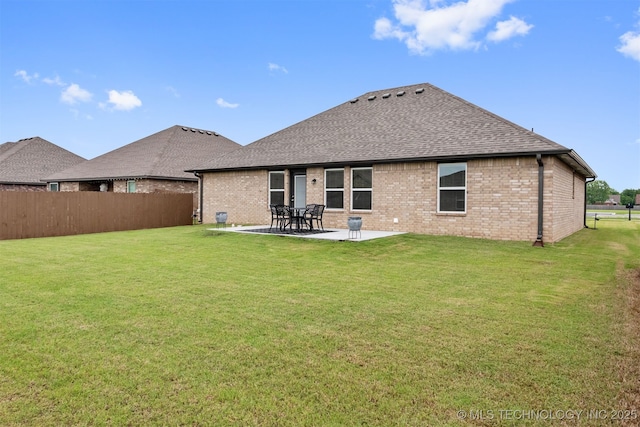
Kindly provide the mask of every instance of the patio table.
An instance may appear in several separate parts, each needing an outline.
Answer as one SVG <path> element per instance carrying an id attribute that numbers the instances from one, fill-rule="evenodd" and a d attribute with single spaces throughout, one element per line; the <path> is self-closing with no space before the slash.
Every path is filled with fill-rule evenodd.
<path id="1" fill-rule="evenodd" d="M 288 207 L 290 219 L 289 226 L 290 232 L 300 232 L 304 231 L 303 227 L 306 223 L 305 214 L 307 208 L 300 208 Z M 294 228 L 294 224 L 295 226 L 295 231 Z"/>

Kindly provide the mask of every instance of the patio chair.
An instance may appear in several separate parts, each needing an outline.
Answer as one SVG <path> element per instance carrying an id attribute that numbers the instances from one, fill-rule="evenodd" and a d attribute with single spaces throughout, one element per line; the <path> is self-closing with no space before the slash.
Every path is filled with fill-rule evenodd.
<path id="1" fill-rule="evenodd" d="M 313 229 L 313 221 L 316 220 L 316 228 L 320 229 L 324 231 L 322 220 L 323 213 L 325 205 L 316 204 L 310 212 L 308 219 L 311 229 Z"/>
<path id="2" fill-rule="evenodd" d="M 312 215 L 317 205 L 315 204 L 307 204 L 304 211 L 303 216 L 304 222 L 304 226 L 310 230 L 311 231 L 313 231 Z"/>
<path id="3" fill-rule="evenodd" d="M 274 203 L 270 205 L 271 217 L 271 223 L 269 229 L 269 231 L 271 231 L 275 221 L 276 227 L 279 227 L 279 219 L 278 214 L 277 207 Z"/>
<path id="4" fill-rule="evenodd" d="M 283 230 L 288 225 L 286 220 L 285 207 L 281 205 L 270 204 L 271 216 L 271 224 L 269 228 L 269 232 L 273 229 L 274 223 L 279 230 Z"/>
<path id="5" fill-rule="evenodd" d="M 291 221 L 291 213 L 289 207 L 285 205 L 277 205 L 276 207 L 277 211 L 277 215 L 279 220 L 279 230 L 283 231 L 290 225 Z"/>

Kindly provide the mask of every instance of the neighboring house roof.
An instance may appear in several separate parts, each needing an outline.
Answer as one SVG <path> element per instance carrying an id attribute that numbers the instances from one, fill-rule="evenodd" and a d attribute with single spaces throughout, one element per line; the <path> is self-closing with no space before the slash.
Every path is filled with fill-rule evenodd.
<path id="1" fill-rule="evenodd" d="M 87 181 L 144 178 L 180 180 L 197 180 L 193 173 L 186 173 L 185 169 L 206 159 L 213 159 L 222 154 L 238 149 L 240 145 L 214 132 L 176 125 L 169 128 L 119 148 L 61 172 L 48 176 L 46 181 Z"/>
<path id="2" fill-rule="evenodd" d="M 0 183 L 5 184 L 34 185 L 47 185 L 41 180 L 47 176 L 85 161 L 85 159 L 44 139 L 36 137 L 22 139 L 16 142 L 7 142 L 0 145 Z"/>
<path id="3" fill-rule="evenodd" d="M 545 154 L 556 154 L 585 176 L 594 177 L 595 173 L 575 152 L 434 86 L 429 84 L 420 84 L 366 93 L 342 104 L 245 146 L 239 150 L 211 160 L 193 171 L 289 167 L 318 165 L 397 162 L 406 161 L 463 159 L 485 157 Z"/>

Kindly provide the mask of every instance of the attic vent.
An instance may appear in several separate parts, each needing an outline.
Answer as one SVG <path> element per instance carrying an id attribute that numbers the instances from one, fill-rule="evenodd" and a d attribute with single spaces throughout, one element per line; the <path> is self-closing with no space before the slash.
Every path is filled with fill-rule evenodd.
<path id="1" fill-rule="evenodd" d="M 399 97 L 403 96 L 403 94 L 404 96 L 406 92 L 404 91 L 400 91 L 398 92 L 397 92 L 396 96 Z"/>
<path id="2" fill-rule="evenodd" d="M 212 132 L 208 131 L 205 133 L 208 135 L 212 135 Z"/>
<path id="3" fill-rule="evenodd" d="M 390 97 L 390 93 L 386 93 L 381 96 L 383 97 L 381 98 L 386 99 Z"/>
<path id="4" fill-rule="evenodd" d="M 184 131 L 188 131 L 188 128 L 184 127 L 182 127 L 183 132 Z"/>
<path id="5" fill-rule="evenodd" d="M 350 103 L 354 104 L 355 103 L 358 101 L 358 98 L 356 98 L 351 100 L 350 99 Z"/>
<path id="6" fill-rule="evenodd" d="M 419 88 L 414 91 L 416 92 L 414 93 L 419 94 L 424 92 L 424 88 Z"/>
<path id="7" fill-rule="evenodd" d="M 219 137 L 219 134 L 215 132 L 213 132 L 213 135 L 217 137 L 218 135 Z"/>
<path id="8" fill-rule="evenodd" d="M 201 134 L 204 134 L 204 131 L 203 130 L 199 130 L 200 135 Z"/>
<path id="9" fill-rule="evenodd" d="M 376 95 L 373 95 L 368 97 L 368 101 L 372 101 L 376 99 Z"/>
<path id="10" fill-rule="evenodd" d="M 191 131 L 193 132 L 197 132 L 195 131 L 197 130 L 192 128 Z"/>

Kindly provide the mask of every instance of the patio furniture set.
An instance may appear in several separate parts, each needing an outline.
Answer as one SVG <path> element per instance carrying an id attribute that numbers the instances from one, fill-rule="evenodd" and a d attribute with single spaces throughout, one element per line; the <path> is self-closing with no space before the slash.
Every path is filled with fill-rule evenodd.
<path id="1" fill-rule="evenodd" d="M 315 204 L 309 204 L 302 208 L 297 208 L 284 205 L 270 205 L 271 213 L 271 224 L 268 231 L 273 231 L 275 225 L 276 230 L 283 232 L 288 231 L 294 233 L 313 232 L 317 230 L 324 230 L 322 219 L 325 205 Z"/>

